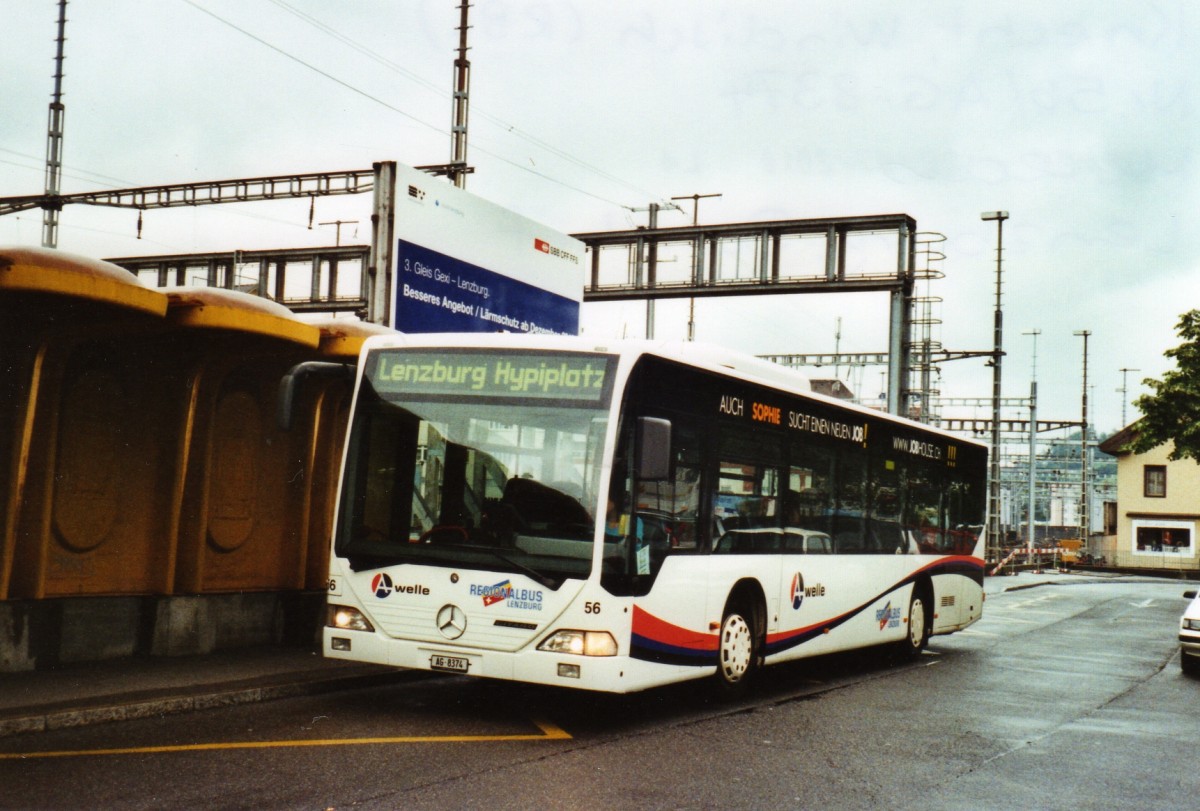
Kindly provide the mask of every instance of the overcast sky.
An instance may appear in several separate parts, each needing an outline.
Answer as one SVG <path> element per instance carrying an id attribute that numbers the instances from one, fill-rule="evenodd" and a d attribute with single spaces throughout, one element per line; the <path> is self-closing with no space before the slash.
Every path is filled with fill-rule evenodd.
<path id="1" fill-rule="evenodd" d="M 900 213 L 945 236 L 945 277 L 929 291 L 940 298 L 940 342 L 950 350 L 988 350 L 992 344 L 996 227 L 979 213 L 1003 208 L 1012 215 L 1004 227 L 1004 395 L 1027 395 L 1036 328 L 1042 419 L 1079 418 L 1083 341 L 1072 332 L 1090 329 L 1091 422 L 1105 432 L 1121 424 L 1121 368 L 1129 368 L 1129 400 L 1142 392 L 1141 378 L 1163 374 L 1179 314 L 1200 304 L 1200 179 L 1197 174 L 1200 3 L 1190 2 L 686 2 L 477 0 L 471 11 L 470 191 L 567 233 L 644 225 L 647 203 L 695 193 L 723 195 L 701 201 L 700 220 L 707 223 Z M 450 160 L 450 95 L 459 0 L 323 2 L 299 0 L 76 0 L 68 5 L 63 192 L 365 167 L 384 159 L 418 166 Z M 308 228 L 308 201 L 148 211 L 140 242 L 134 212 L 73 206 L 62 213 L 59 248 L 96 257 L 333 244 L 332 226 Z M 757 353 L 874 352 L 885 350 L 887 314 L 884 296 L 822 296 L 703 300 L 697 306 L 697 338 Z M 0 197 L 42 192 L 57 16 L 55 0 L 6 0 L 0 68 Z M 585 307 L 584 330 L 590 335 L 644 334 L 644 304 Z M 368 241 L 371 199 L 365 195 L 318 200 L 315 221 L 359 220 L 343 229 L 343 241 Z M 943 363 L 940 388 L 946 396 L 989 398 L 992 376 L 981 359 Z M 0 244 L 40 244 L 41 211 L 0 217 Z M 658 305 L 658 337 L 686 335 L 686 302 Z M 661 225 L 690 224 L 690 204 L 661 216 Z M 865 393 L 880 388 L 879 368 L 855 380 Z"/>

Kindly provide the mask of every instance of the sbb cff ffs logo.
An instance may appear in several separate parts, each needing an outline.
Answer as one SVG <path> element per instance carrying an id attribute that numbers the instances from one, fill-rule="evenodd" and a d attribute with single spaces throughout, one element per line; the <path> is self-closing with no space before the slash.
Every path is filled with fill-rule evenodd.
<path id="1" fill-rule="evenodd" d="M 545 240 L 538 238 L 534 238 L 534 246 L 537 251 L 578 264 L 579 262 L 578 256 L 565 250 L 555 247 Z"/>

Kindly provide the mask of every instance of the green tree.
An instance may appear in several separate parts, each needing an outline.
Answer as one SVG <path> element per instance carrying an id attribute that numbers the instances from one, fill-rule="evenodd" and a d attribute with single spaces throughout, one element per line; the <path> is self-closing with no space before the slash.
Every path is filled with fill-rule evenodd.
<path id="1" fill-rule="evenodd" d="M 1174 359 L 1177 367 L 1164 374 L 1162 380 L 1147 379 L 1143 382 L 1153 391 L 1136 399 L 1134 404 L 1144 416 L 1135 426 L 1136 436 L 1129 448 L 1138 453 L 1145 452 L 1173 440 L 1174 448 L 1169 458 L 1173 460 L 1188 458 L 1200 463 L 1200 310 L 1194 309 L 1182 315 L 1175 331 L 1186 342 L 1163 353 L 1166 357 Z"/>

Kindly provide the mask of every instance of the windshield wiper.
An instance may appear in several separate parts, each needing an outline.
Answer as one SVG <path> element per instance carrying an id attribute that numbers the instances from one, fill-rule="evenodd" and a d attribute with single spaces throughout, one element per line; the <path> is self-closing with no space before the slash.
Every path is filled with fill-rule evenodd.
<path id="1" fill-rule="evenodd" d="M 491 547 L 481 546 L 473 546 L 465 548 L 478 549 L 488 553 L 518 570 L 545 587 L 553 589 L 557 588 L 556 582 L 548 576 L 541 573 L 529 566 L 519 562 L 513 559 L 507 555 Z"/>
<path id="2" fill-rule="evenodd" d="M 526 575 L 544 587 L 552 589 L 558 589 L 558 581 L 551 577 L 540 572 L 535 569 L 512 558 L 493 547 L 473 544 L 437 544 L 437 549 L 457 549 L 484 552 L 501 561 L 516 570 Z M 408 550 L 401 549 L 397 555 L 371 554 L 350 554 L 351 570 L 358 571 L 383 568 L 403 562 L 420 563 L 429 562 L 425 555 L 408 555 L 404 553 Z"/>

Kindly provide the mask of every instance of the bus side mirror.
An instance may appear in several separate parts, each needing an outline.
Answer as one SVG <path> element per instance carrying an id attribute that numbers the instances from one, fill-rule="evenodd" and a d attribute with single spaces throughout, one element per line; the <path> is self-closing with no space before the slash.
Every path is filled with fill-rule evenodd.
<path id="1" fill-rule="evenodd" d="M 296 365 L 281 379 L 277 395 L 276 422 L 280 430 L 286 432 L 291 430 L 294 415 L 295 397 L 298 386 L 310 377 L 345 380 L 352 385 L 355 377 L 355 366 L 350 364 L 316 361 L 308 361 Z"/>
<path id="2" fill-rule="evenodd" d="M 637 442 L 636 475 L 641 480 L 664 480 L 670 478 L 671 449 L 671 422 L 664 419 L 640 416 L 637 420 Z"/>

